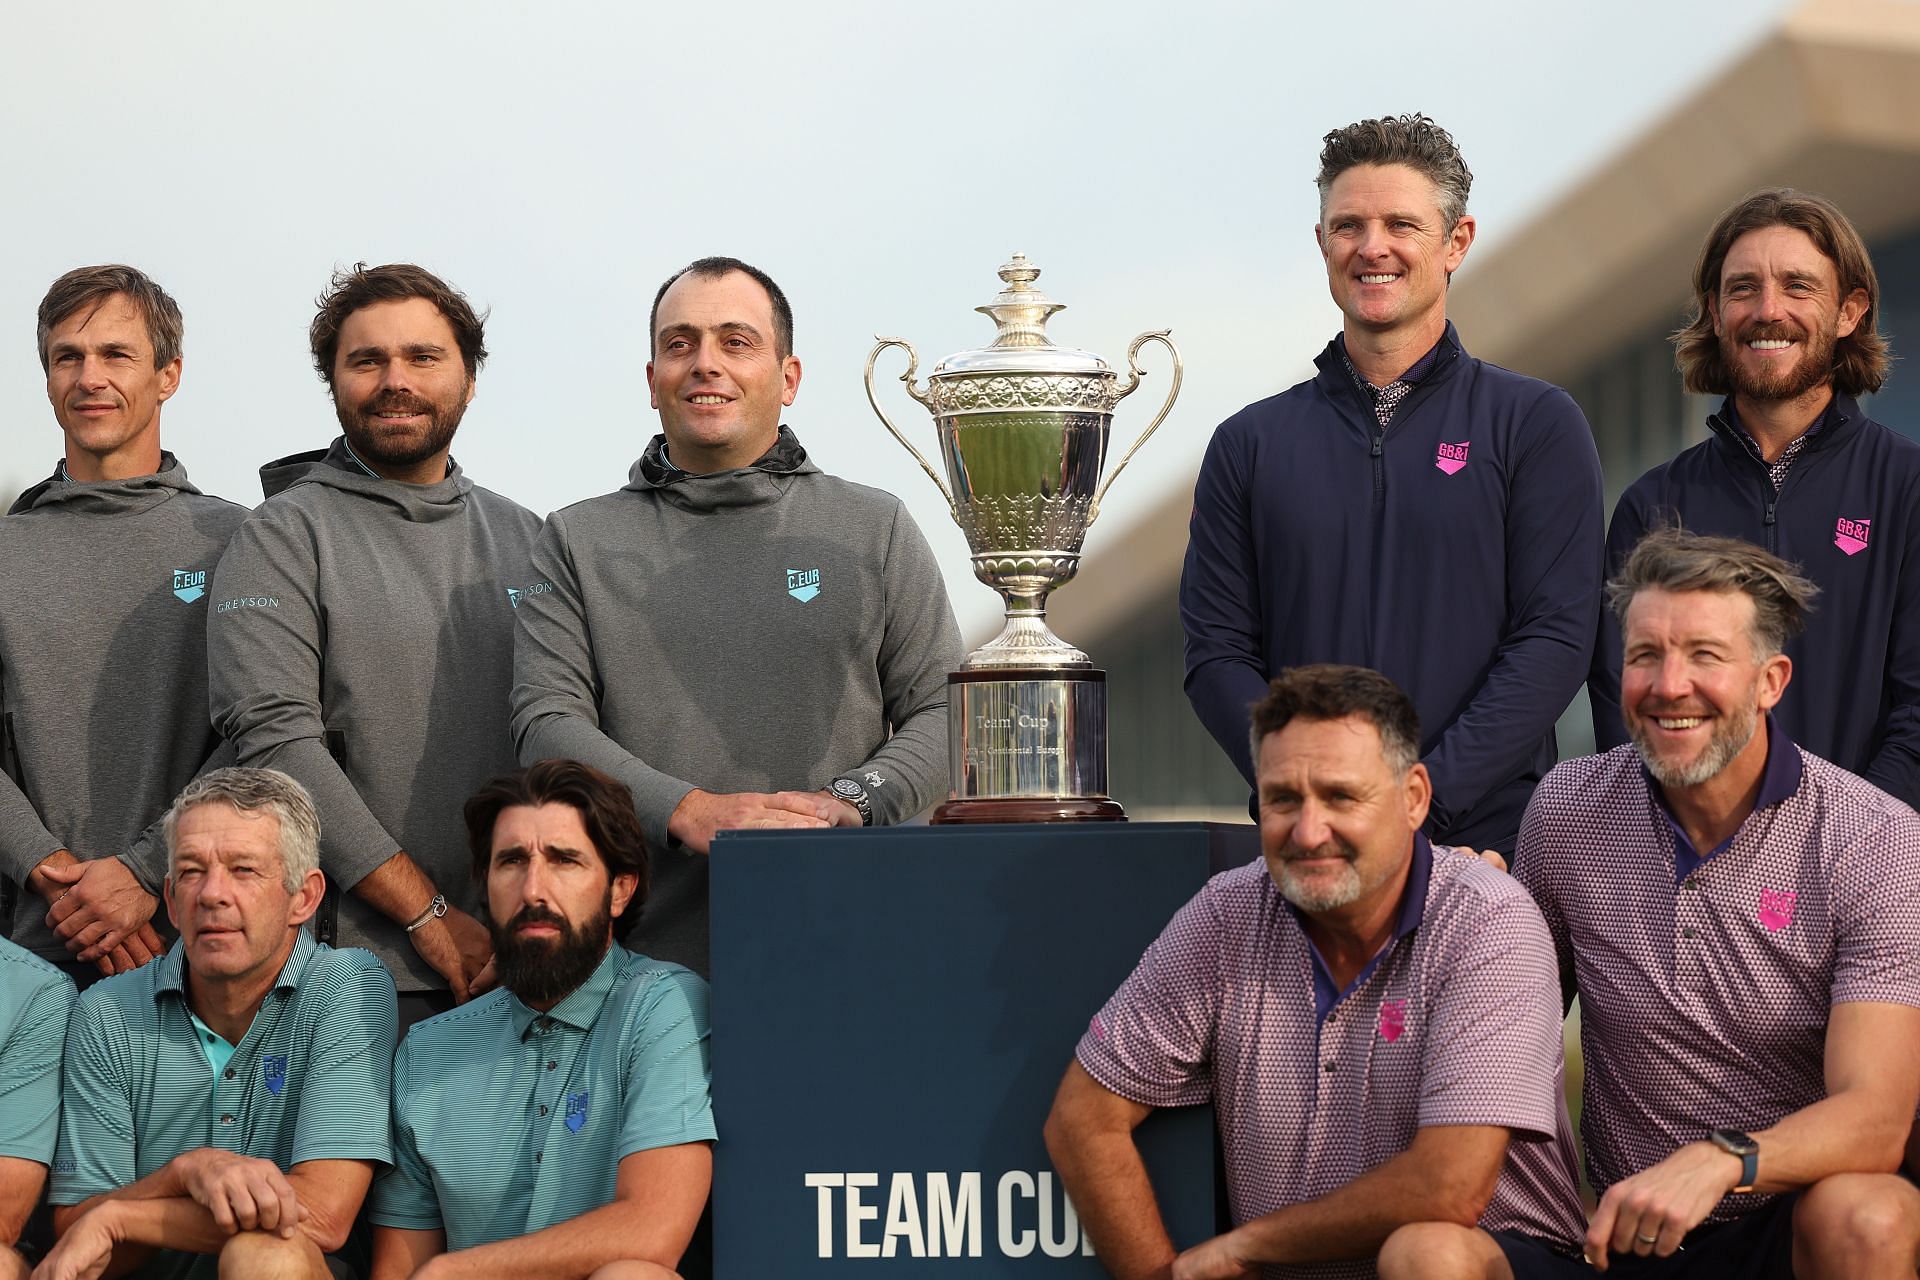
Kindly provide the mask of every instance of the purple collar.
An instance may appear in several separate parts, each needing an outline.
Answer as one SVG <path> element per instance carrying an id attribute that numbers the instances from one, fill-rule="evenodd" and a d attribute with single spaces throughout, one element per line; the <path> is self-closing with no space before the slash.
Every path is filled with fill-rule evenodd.
<path id="1" fill-rule="evenodd" d="M 1301 925 L 1311 954 L 1316 1017 L 1322 1021 L 1342 1000 L 1365 982 L 1398 942 L 1416 930 L 1423 921 L 1433 860 L 1432 847 L 1425 834 L 1416 830 L 1408 874 L 1393 937 L 1359 972 L 1345 988 L 1337 988 L 1317 947 L 1304 929 L 1305 913 L 1283 898 L 1283 903 Z"/>
<path id="2" fill-rule="evenodd" d="M 1766 714 L 1767 758 L 1753 812 L 1772 807 L 1793 796 L 1798 788 L 1804 770 L 1798 747 L 1776 726 L 1770 712 Z M 1675 845 L 1675 882 L 1678 886 L 1708 861 L 1728 848 L 1753 815 L 1748 814 L 1734 834 L 1704 854 L 1698 851 L 1675 816 L 1659 783 L 1645 768 L 1644 762 L 1641 767 L 1648 790 L 1673 833 Z"/>

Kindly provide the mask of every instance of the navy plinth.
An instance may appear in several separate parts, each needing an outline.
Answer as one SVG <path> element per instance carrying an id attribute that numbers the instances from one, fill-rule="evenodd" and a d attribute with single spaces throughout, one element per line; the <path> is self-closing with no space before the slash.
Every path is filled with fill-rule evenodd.
<path id="1" fill-rule="evenodd" d="M 1138 823 L 907 828 L 869 831 L 726 833 L 714 843 L 711 872 L 714 1100 L 720 1134 L 713 1191 L 717 1280 L 850 1274 L 1103 1277 L 1051 1167 L 1040 1134 L 1054 1091 L 1089 1020 L 1173 914 L 1214 871 L 1257 855 L 1252 827 Z M 1211 1108 L 1158 1111 L 1137 1133 L 1173 1239 L 1183 1247 L 1214 1234 L 1216 1201 Z"/>

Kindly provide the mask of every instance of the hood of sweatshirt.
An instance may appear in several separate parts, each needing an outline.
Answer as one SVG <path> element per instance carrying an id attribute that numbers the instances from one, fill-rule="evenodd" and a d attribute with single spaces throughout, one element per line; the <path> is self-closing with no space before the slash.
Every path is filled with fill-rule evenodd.
<path id="1" fill-rule="evenodd" d="M 171 452 L 162 452 L 159 472 L 115 481 L 90 482 L 67 479 L 63 461 L 50 477 L 24 491 L 10 509 L 10 514 L 62 504 L 73 510 L 99 514 L 135 514 L 158 505 L 178 493 L 198 495 L 202 492 L 189 481 L 186 470 Z"/>
<path id="2" fill-rule="evenodd" d="M 753 506 L 777 500 L 797 476 L 820 473 L 789 427 L 781 426 L 775 443 L 761 457 L 747 467 L 705 474 L 685 472 L 668 461 L 665 434 L 656 435 L 631 469 L 626 491 L 655 494 L 672 505 L 692 512 Z"/>
<path id="3" fill-rule="evenodd" d="M 372 473 L 350 449 L 343 434 L 325 450 L 295 454 L 263 465 L 260 470 L 263 492 L 269 498 L 303 484 L 316 484 L 353 493 L 394 508 L 409 521 L 426 523 L 454 516 L 464 509 L 464 499 L 473 486 L 450 455 L 446 478 L 432 484 L 418 485 L 389 480 Z"/>

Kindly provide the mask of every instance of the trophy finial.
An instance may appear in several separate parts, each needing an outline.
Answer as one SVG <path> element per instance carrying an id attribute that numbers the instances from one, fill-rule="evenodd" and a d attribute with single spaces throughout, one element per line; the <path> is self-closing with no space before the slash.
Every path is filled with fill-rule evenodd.
<path id="1" fill-rule="evenodd" d="M 1051 347 L 1045 332 L 1046 320 L 1066 305 L 1053 302 L 1033 285 L 1041 271 L 1020 252 L 1016 252 L 1010 261 L 999 267 L 998 274 L 1005 286 L 992 303 L 975 309 L 995 320 L 1000 327 L 992 347 Z"/>

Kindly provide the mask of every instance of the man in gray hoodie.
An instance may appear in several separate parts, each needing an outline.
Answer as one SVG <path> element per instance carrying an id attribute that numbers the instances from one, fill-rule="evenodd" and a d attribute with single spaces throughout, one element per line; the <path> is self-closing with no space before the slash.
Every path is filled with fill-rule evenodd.
<path id="1" fill-rule="evenodd" d="M 360 266 L 335 275 L 309 333 L 315 368 L 329 385 L 343 433 L 329 448 L 268 463 L 261 472 L 267 500 L 241 528 L 215 574 L 209 637 L 214 723 L 232 740 L 243 764 L 281 769 L 308 787 L 322 816 L 322 864 L 335 891 L 315 924 L 324 941 L 370 949 L 389 967 L 399 992 L 401 1026 L 465 1000 L 490 962 L 491 948 L 468 870 L 461 804 L 484 780 L 515 765 L 506 716 L 514 604 L 530 588 L 529 554 L 540 520 L 522 507 L 469 481 L 449 453 L 485 354 L 483 322 L 462 295 L 417 265 Z"/>
<path id="2" fill-rule="evenodd" d="M 747 827 L 815 828 L 895 823 L 911 817 L 937 796 L 947 775 L 945 676 L 961 661 L 960 640 L 939 570 L 921 533 L 896 496 L 820 473 L 780 417 L 801 383 L 787 298 L 766 274 L 732 258 L 706 258 L 668 279 L 654 301 L 648 381 L 663 429 L 632 469 L 627 487 L 552 515 L 533 556 L 540 589 L 520 603 L 512 726 L 523 764 L 557 756 L 582 760 L 626 782 L 655 855 L 652 891 L 633 944 L 646 954 L 707 972 L 707 852 L 716 831 Z"/>
<path id="3" fill-rule="evenodd" d="M 27 489 L 0 522 L 0 564 L 7 566 L 8 589 L 0 598 L 0 902 L 0 930 L 82 982 L 134 968 L 165 950 L 152 921 L 165 869 L 165 853 L 150 827 L 221 746 L 206 715 L 205 596 L 208 577 L 246 509 L 201 493 L 160 439 L 161 409 L 180 385 L 183 323 L 175 300 L 143 273 L 124 264 L 77 268 L 54 281 L 38 311 L 38 340 L 50 404 L 65 436 L 64 455 L 49 478 Z"/>

